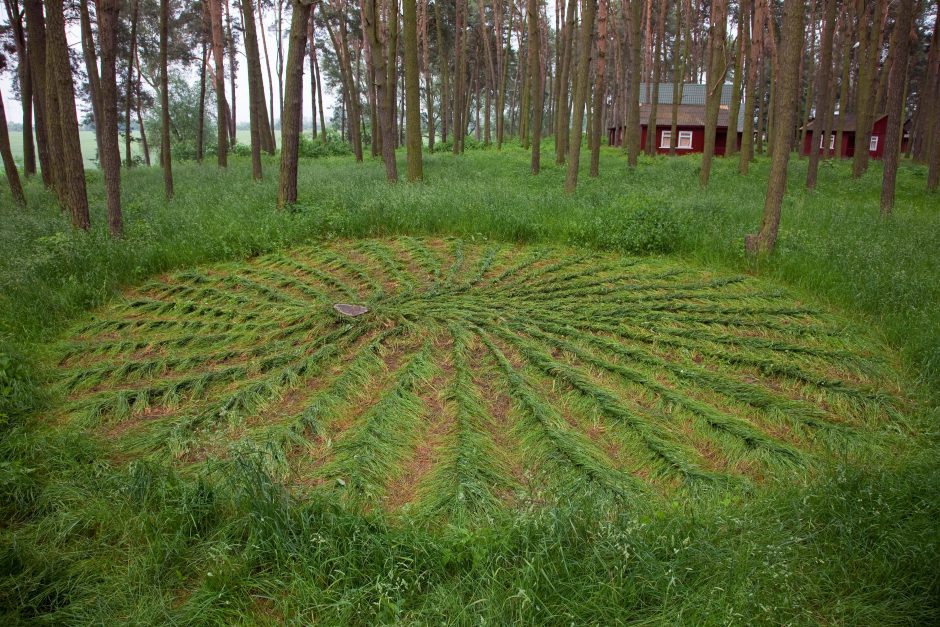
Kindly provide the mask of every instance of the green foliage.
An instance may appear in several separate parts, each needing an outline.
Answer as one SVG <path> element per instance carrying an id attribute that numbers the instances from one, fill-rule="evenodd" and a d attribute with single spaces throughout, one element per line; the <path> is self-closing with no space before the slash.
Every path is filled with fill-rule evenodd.
<path id="1" fill-rule="evenodd" d="M 352 155 L 352 149 L 348 142 L 341 140 L 335 130 L 330 130 L 325 144 L 320 136 L 315 140 L 310 137 L 307 133 L 301 133 L 299 145 L 299 156 L 302 158 L 319 158 L 331 156 L 337 156 Z"/>
<path id="2" fill-rule="evenodd" d="M 196 159 L 196 145 L 199 111 L 199 81 L 188 82 L 185 77 L 172 71 L 169 76 L 169 104 L 172 126 L 170 135 L 172 152 L 174 161 L 187 161 Z M 205 92 L 205 114 L 203 147 L 205 156 L 215 155 L 217 148 L 217 126 L 215 122 L 215 95 L 210 85 Z M 150 111 L 150 115 L 144 120 L 151 150 L 155 156 L 159 154 L 162 123 L 159 105 Z"/>

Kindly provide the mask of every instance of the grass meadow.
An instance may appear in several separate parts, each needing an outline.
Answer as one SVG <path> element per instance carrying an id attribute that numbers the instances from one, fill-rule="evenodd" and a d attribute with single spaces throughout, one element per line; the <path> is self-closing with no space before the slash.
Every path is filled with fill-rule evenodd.
<path id="1" fill-rule="evenodd" d="M 759 225 L 769 161 L 761 157 L 742 178 L 734 161 L 717 160 L 708 189 L 698 187 L 698 157 L 645 158 L 631 171 L 619 149 L 602 149 L 600 178 L 582 177 L 576 194 L 563 195 L 564 169 L 549 164 L 537 178 L 528 173 L 528 152 L 512 147 L 426 156 L 424 184 L 388 186 L 379 161 L 334 157 L 301 161 L 298 206 L 286 212 L 274 209 L 277 161 L 266 157 L 264 182 L 251 182 L 249 159 L 234 156 L 225 172 L 211 164 L 175 163 L 176 199 L 166 203 L 158 168 L 122 171 L 126 238 L 107 237 L 102 174 L 88 170 L 93 230 L 76 234 L 38 181 L 27 183 L 28 209 L 15 209 L 4 186 L 0 192 L 0 410 L 0 612 L 6 623 L 324 623 L 727 624 L 931 624 L 940 621 L 940 442 L 940 197 L 924 194 L 926 169 L 902 163 L 895 217 L 879 218 L 880 163 L 854 181 L 848 163 L 823 162 L 817 191 L 804 191 L 806 161 L 793 159 L 777 253 L 755 265 L 743 255 L 743 237 Z M 293 410 L 298 380 L 311 372 L 290 354 L 323 319 L 303 314 L 310 303 L 333 301 L 298 275 L 318 277 L 418 331 L 372 351 L 390 332 L 377 316 L 312 348 L 357 357 L 347 369 L 318 373 L 317 420 Z M 436 466 L 415 510 L 375 507 L 375 486 L 406 461 L 412 421 L 429 385 L 457 412 L 460 438 L 451 472 Z M 266 444 L 289 451 L 298 433 L 332 434 L 358 395 L 374 395 L 351 437 L 339 439 L 328 465 L 327 488 L 301 492 L 283 478 L 299 465 Z M 613 495 L 623 480 L 576 431 L 579 418 L 590 433 L 591 415 L 636 423 L 619 445 L 629 459 L 655 459 L 631 471 L 654 488 Z M 206 363 L 227 365 L 255 388 L 197 408 L 166 384 L 213 385 L 188 374 Z M 520 478 L 500 451 L 531 451 L 544 459 L 545 483 L 534 481 L 518 507 L 495 506 L 503 494 L 486 490 Z M 657 308 L 624 310 L 597 278 L 623 275 L 657 298 L 696 299 L 680 316 Z M 178 405 L 189 430 L 159 414 L 141 438 L 103 429 L 158 395 Z M 514 400 L 509 444 L 488 450 L 477 415 L 492 412 L 484 387 Z M 709 474 L 701 437 L 751 478 L 738 484 L 674 480 L 673 474 Z M 795 452 L 824 419 L 801 402 L 808 399 L 845 419 L 805 463 Z M 247 446 L 211 464 L 216 444 L 208 421 L 227 422 Z M 750 368 L 793 383 L 761 391 L 730 379 Z M 270 405 L 288 419 L 269 430 L 242 419 Z M 692 432 L 656 431 L 651 417 L 688 417 Z M 628 353 L 609 339 L 623 324 L 646 348 Z M 779 426 L 771 440 L 745 430 L 748 420 Z M 183 348 L 156 361 L 146 348 L 156 341 Z M 547 250 L 540 271 L 513 264 Z M 855 393 L 862 389 L 891 389 L 899 402 Z M 532 316 L 512 317 L 531 297 L 542 303 Z M 251 352 L 264 365 L 243 370 L 237 355 Z M 706 332 L 704 316 L 737 318 Z M 124 390 L 122 381 L 148 381 L 146 393 Z M 348 286 L 322 274 L 321 267 L 348 278 Z M 120 372 L 107 364 L 116 354 L 126 361 Z M 782 427 L 815 416 L 813 427 Z M 605 334 L 591 340 L 573 327 Z M 630 395 L 650 402 L 627 407 Z M 160 378 L 167 367 L 182 377 Z"/>

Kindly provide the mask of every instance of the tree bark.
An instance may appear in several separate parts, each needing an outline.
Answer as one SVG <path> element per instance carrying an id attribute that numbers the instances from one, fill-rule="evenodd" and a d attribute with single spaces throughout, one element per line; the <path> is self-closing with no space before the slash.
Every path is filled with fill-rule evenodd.
<path id="1" fill-rule="evenodd" d="M 532 174 L 538 174 L 540 170 L 541 135 L 543 104 L 542 98 L 543 94 L 541 76 L 541 47 L 539 23 L 539 0 L 527 0 L 528 40 L 529 93 L 532 106 L 531 120 L 532 136 L 532 141 L 530 167 Z"/>
<path id="2" fill-rule="evenodd" d="M 577 183 L 584 119 L 584 113 L 590 81 L 590 61 L 595 13 L 595 0 L 582 0 L 582 20 L 579 45 L 578 69 L 576 77 L 572 127 L 569 142 L 569 153 L 565 189 L 568 194 L 576 189 Z"/>
<path id="3" fill-rule="evenodd" d="M 231 101 L 228 120 L 229 125 L 230 143 L 233 147 L 237 143 L 236 126 L 236 83 L 237 65 L 235 40 L 233 34 L 232 23 L 229 0 L 225 0 L 225 11 L 227 38 L 229 58 L 229 77 L 231 96 Z"/>
<path id="4" fill-rule="evenodd" d="M 828 134 L 832 134 L 832 125 L 833 115 L 831 78 L 832 66 L 833 40 L 835 27 L 837 0 L 824 0 L 825 4 L 824 13 L 824 23 L 820 47 L 820 62 L 816 77 L 816 115 L 811 142 L 806 185 L 808 189 L 814 189 L 816 185 L 820 152 L 817 148 L 817 143 L 822 142 L 822 150 L 824 154 L 829 152 Z"/>
<path id="5" fill-rule="evenodd" d="M 264 103 L 263 83 L 261 77 L 260 57 L 254 23 L 254 12 L 251 0 L 241 0 L 243 16 L 245 47 L 248 75 L 249 99 L 249 120 L 252 166 L 252 179 L 261 180 L 263 176 L 261 157 L 262 142 L 261 119 L 267 119 L 267 114 Z"/>
<path id="6" fill-rule="evenodd" d="M 132 155 L 132 146 L 131 119 L 133 74 L 137 42 L 137 33 L 139 10 L 139 0 L 132 0 L 131 9 L 131 25 L 130 44 L 128 50 L 126 77 L 124 122 L 125 138 L 125 165 L 129 168 L 134 166 Z"/>
<path id="7" fill-rule="evenodd" d="M 659 0 L 659 11 L 656 24 L 656 38 L 653 55 L 653 69 L 652 91 L 650 102 L 650 113 L 647 126 L 647 136 L 646 151 L 648 155 L 652 156 L 656 154 L 657 143 L 656 139 L 659 96 L 659 86 L 661 78 L 663 60 L 662 55 L 664 33 L 665 27 L 666 13 L 668 6 L 668 0 Z"/>
<path id="8" fill-rule="evenodd" d="M 266 30 L 264 27 L 263 8 L 263 4 L 258 4 L 258 20 L 260 27 L 262 45 L 264 52 L 265 64 L 269 90 L 268 95 L 269 102 L 268 103 L 269 108 L 268 113 L 268 127 L 270 130 L 270 145 L 272 149 L 271 155 L 276 151 L 275 130 L 274 88 L 274 85 L 270 61 L 270 57 L 266 40 Z"/>
<path id="9" fill-rule="evenodd" d="M 277 201 L 279 209 L 297 202 L 297 178 L 299 141 L 302 130 L 303 71 L 307 32 L 306 28 L 312 6 L 302 0 L 292 0 L 292 11 L 287 60 L 286 80 L 284 90 L 284 106 L 281 119 L 281 149 L 280 176 Z"/>
<path id="10" fill-rule="evenodd" d="M 430 54 L 428 24 L 428 0 L 419 0 L 419 26 L 420 40 L 422 52 L 422 63 L 425 81 L 425 91 L 428 134 L 428 148 L 430 153 L 434 152 L 435 136 L 434 103 L 432 86 L 433 86 L 430 63 Z"/>
<path id="11" fill-rule="evenodd" d="M 595 72 L 595 90 L 593 108 L 594 112 L 592 120 L 592 132 L 593 138 L 591 144 L 590 177 L 595 177 L 599 176 L 599 162 L 602 130 L 603 126 L 603 113 L 606 91 L 605 85 L 607 36 L 607 25 L 608 13 L 607 0 L 598 0 L 597 29 L 597 58 Z"/>
<path id="12" fill-rule="evenodd" d="M 9 138 L 8 129 L 2 95 L 0 95 L 0 155 L 3 161 L 6 177 L 15 203 L 23 207 L 26 207 L 26 200 L 19 176 L 18 170 L 12 155 Z"/>
<path id="13" fill-rule="evenodd" d="M 569 130 L 569 98 L 570 70 L 572 62 L 574 35 L 576 31 L 575 14 L 577 0 L 567 0 L 565 23 L 563 37 L 563 50 L 561 58 L 561 66 L 556 70 L 559 77 L 556 99 L 555 122 L 556 150 L 555 159 L 557 165 L 564 165 L 567 149 L 567 142 Z"/>
<path id="14" fill-rule="evenodd" d="M 53 165 L 50 153 L 50 139 L 47 131 L 46 58 L 45 24 L 41 0 L 24 0 L 26 23 L 27 51 L 34 106 L 36 144 L 42 180 L 46 187 L 53 186 Z"/>
<path id="15" fill-rule="evenodd" d="M 172 170 L 172 156 L 170 136 L 170 123 L 168 69 L 169 0 L 161 0 L 160 7 L 160 77 L 161 87 L 160 91 L 161 109 L 161 161 L 163 169 L 163 174 L 166 200 L 172 199 L 174 195 L 174 184 Z"/>
<path id="16" fill-rule="evenodd" d="M 195 149 L 197 162 L 202 163 L 204 156 L 204 134 L 205 112 L 206 79 L 207 49 L 207 44 L 203 40 L 200 65 L 200 87 L 197 118 L 196 143 Z"/>
<path id="17" fill-rule="evenodd" d="M 628 14 L 630 39 L 630 89 L 628 100 L 626 143 L 629 167 L 636 168 L 641 141 L 639 97 L 641 73 L 641 59 L 642 7 L 641 0 L 631 0 L 631 10 Z"/>
<path id="18" fill-rule="evenodd" d="M 881 0 L 858 0 L 860 9 L 858 13 L 860 22 L 858 31 L 860 40 L 858 59 L 859 68 L 857 93 L 855 145 L 853 160 L 853 177 L 858 178 L 867 170 L 869 159 L 869 148 L 874 110 L 873 83 L 881 48 L 881 31 L 880 27 L 883 5 Z M 868 6 L 873 9 L 869 14 Z"/>
<path id="19" fill-rule="evenodd" d="M 113 237 L 120 237 L 123 233 L 123 221 L 121 204 L 120 149 L 118 139 L 118 112 L 117 108 L 116 55 L 118 18 L 120 7 L 120 0 L 96 0 L 99 43 L 101 54 L 100 98 L 101 128 L 99 134 L 99 156 L 103 171 L 107 202 L 109 231 Z"/>
<path id="20" fill-rule="evenodd" d="M 729 119 L 726 140 L 725 156 L 731 156 L 739 151 L 737 131 L 741 97 L 743 64 L 744 47 L 745 43 L 743 21 L 743 10 L 739 4 L 737 32 L 737 49 L 735 55 L 734 76 L 732 86 L 732 94 L 729 109 Z"/>
<path id="21" fill-rule="evenodd" d="M 448 123 L 450 112 L 448 111 L 449 87 L 449 70 L 447 57 L 444 42 L 442 17 L 440 7 L 440 2 L 434 2 L 436 34 L 438 50 L 439 71 L 441 76 L 441 107 L 440 111 L 441 121 L 441 135 L 443 143 L 447 141 Z"/>
<path id="22" fill-rule="evenodd" d="M 65 209 L 70 213 L 73 227 L 86 230 L 90 228 L 90 220 L 83 160 L 81 149 L 72 77 L 62 4 L 60 0 L 46 0 L 46 28 L 47 46 L 46 91 L 54 96 L 49 100 L 57 106 L 46 108 L 52 115 L 49 122 L 58 126 L 58 149 L 60 153 L 58 163 L 61 169 L 53 178 L 58 188 L 63 187 L 60 198 L 65 201 Z"/>
<path id="23" fill-rule="evenodd" d="M 224 46 L 221 11 L 221 0 L 208 0 L 210 20 L 212 48 L 214 63 L 214 77 L 217 111 L 217 163 L 219 167 L 227 167 L 228 140 L 227 135 L 227 113 L 224 70 Z"/>
<path id="24" fill-rule="evenodd" d="M 97 56 L 95 50 L 94 34 L 92 30 L 88 6 L 88 0 L 80 0 L 79 7 L 81 38 L 81 43 L 88 81 L 89 96 L 91 101 L 93 121 L 95 127 L 96 145 L 100 156 L 102 152 L 101 129 L 103 123 L 101 111 L 102 102 L 100 79 L 98 71 Z M 98 16 L 99 36 L 101 27 L 100 6 L 99 1 Z"/>
<path id="25" fill-rule="evenodd" d="M 727 0 L 711 0 L 711 16 L 709 44 L 709 67 L 706 88 L 706 102 L 703 152 L 700 173 L 700 185 L 704 187 L 708 185 L 712 162 L 714 156 L 717 130 L 717 119 L 719 112 L 721 95 L 727 68 L 725 47 L 726 33 Z M 648 142 L 650 138 L 648 130 Z"/>
<path id="26" fill-rule="evenodd" d="M 891 215 L 894 204 L 898 164 L 900 156 L 900 147 L 904 121 L 904 103 L 906 79 L 910 53 L 912 27 L 914 15 L 914 0 L 899 0 L 891 43 L 893 62 L 890 69 L 886 108 L 887 124 L 883 161 L 883 182 L 880 202 L 881 216 L 886 217 Z"/>
<path id="27" fill-rule="evenodd" d="M 36 173 L 36 161 L 32 119 L 33 103 L 33 90 L 26 36 L 23 20 L 23 13 L 20 8 L 18 0 L 4 0 L 9 22 L 13 31 L 13 37 L 18 59 L 17 69 L 20 88 L 23 134 L 23 156 L 24 176 L 29 177 Z"/>
<path id="28" fill-rule="evenodd" d="M 369 47 L 375 72 L 376 94 L 378 113 L 379 130 L 382 140 L 382 155 L 386 170 L 386 174 L 388 182 L 397 182 L 398 178 L 395 154 L 395 141 L 393 119 L 394 112 L 389 107 L 390 87 L 388 83 L 389 74 L 386 67 L 387 59 L 385 48 L 388 42 L 382 35 L 379 19 L 377 0 L 364 0 L 364 29 L 369 41 Z"/>
<path id="29" fill-rule="evenodd" d="M 407 180 L 416 181 L 423 179 L 422 154 L 422 143 L 420 105 L 420 74 L 418 64 L 417 8 L 416 0 L 403 0 L 405 94 L 407 165 Z"/>
<path id="30" fill-rule="evenodd" d="M 782 201 L 786 189 L 787 171 L 795 121 L 799 88 L 798 81 L 799 64 L 803 43 L 803 0 L 784 0 L 783 33 L 781 40 L 781 55 L 778 75 L 774 78 L 778 81 L 777 95 L 779 107 L 774 127 L 776 149 L 772 153 L 771 167 L 760 233 L 748 235 L 745 239 L 746 252 L 750 255 L 766 255 L 774 251 L 780 222 Z"/>

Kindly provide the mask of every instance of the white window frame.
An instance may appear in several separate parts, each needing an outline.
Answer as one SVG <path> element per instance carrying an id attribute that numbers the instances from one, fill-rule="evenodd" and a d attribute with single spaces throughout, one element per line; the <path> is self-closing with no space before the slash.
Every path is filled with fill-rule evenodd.
<path id="1" fill-rule="evenodd" d="M 692 149 L 693 145 L 693 131 L 679 131 L 678 136 L 677 149 L 682 149 L 687 150 Z"/>
<path id="2" fill-rule="evenodd" d="M 830 140 L 829 150 L 833 150 L 834 148 L 835 134 L 831 133 L 829 134 Z M 819 149 L 823 148 L 825 133 L 821 133 L 819 141 Z"/>
<path id="3" fill-rule="evenodd" d="M 671 147 L 671 130 L 662 130 L 661 133 L 661 138 L 660 149 L 667 149 Z"/>
<path id="4" fill-rule="evenodd" d="M 869 152 L 876 152 L 878 147 L 879 136 L 873 134 L 870 139 L 870 143 Z"/>

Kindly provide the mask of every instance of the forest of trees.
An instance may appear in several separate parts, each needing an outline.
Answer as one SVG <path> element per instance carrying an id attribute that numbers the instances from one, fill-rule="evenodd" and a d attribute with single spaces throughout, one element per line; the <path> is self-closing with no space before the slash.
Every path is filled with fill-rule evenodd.
<path id="1" fill-rule="evenodd" d="M 576 189 L 582 147 L 590 152 L 590 176 L 598 176 L 598 154 L 609 126 L 624 125 L 625 166 L 635 166 L 640 148 L 640 92 L 644 89 L 655 121 L 659 83 L 673 83 L 673 129 L 684 83 L 706 84 L 705 139 L 699 183 L 708 185 L 722 86 L 732 84 L 731 120 L 743 112 L 744 130 L 740 144 L 731 136 L 725 158 L 738 159 L 742 175 L 755 155 L 770 154 L 771 164 L 764 220 L 759 232 L 746 240 L 749 252 L 773 250 L 789 160 L 812 118 L 823 140 L 835 134 L 841 144 L 842 122 L 854 115 L 857 146 L 867 147 L 874 117 L 888 114 L 881 213 L 891 214 L 902 138 L 907 131 L 906 157 L 929 164 L 926 186 L 935 191 L 940 181 L 940 54 L 935 0 L 563 0 L 475 0 L 6 0 L 0 71 L 7 72 L 16 91 L 3 97 L 22 106 L 24 145 L 21 175 L 40 175 L 78 229 L 90 228 L 89 210 L 79 135 L 80 124 L 93 125 L 104 178 L 111 234 L 122 235 L 121 168 L 136 166 L 130 145 L 138 142 L 148 166 L 155 132 L 159 132 L 159 166 L 163 168 L 167 198 L 173 197 L 172 152 L 201 161 L 211 155 L 222 168 L 236 145 L 237 89 L 248 89 L 253 177 L 263 178 L 261 153 L 280 154 L 278 206 L 297 202 L 298 147 L 304 118 L 311 120 L 313 140 L 328 143 L 328 120 L 359 162 L 367 151 L 384 162 L 388 181 L 398 181 L 395 148 L 406 146 L 408 180 L 422 179 L 422 152 L 446 149 L 460 155 L 469 141 L 498 149 L 511 140 L 531 150 L 531 173 L 539 174 L 543 138 L 553 137 L 554 163 L 567 167 L 566 192 Z M 25 203 L 4 116 L 0 120 L 0 151 L 15 200 Z M 869 150 L 854 150 L 852 175 L 861 177 L 868 167 Z M 815 186 L 822 156 L 811 151 L 806 186 Z M 237 67 L 246 63 L 248 85 L 236 85 Z M 323 96 L 328 89 L 337 95 L 328 119 Z"/>

